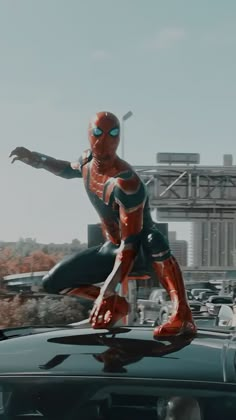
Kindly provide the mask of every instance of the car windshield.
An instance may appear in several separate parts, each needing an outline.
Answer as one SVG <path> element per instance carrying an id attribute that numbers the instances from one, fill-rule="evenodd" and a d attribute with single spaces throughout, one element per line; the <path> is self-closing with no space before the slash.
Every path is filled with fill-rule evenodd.
<path id="1" fill-rule="evenodd" d="M 166 292 L 164 292 L 163 295 L 163 300 L 166 301 L 170 301 L 170 295 Z"/>
<path id="2" fill-rule="evenodd" d="M 120 378 L 101 378 L 73 379 L 68 377 L 60 378 L 47 378 L 43 380 L 29 377 L 24 380 L 24 385 L 14 378 L 6 381 L 0 379 L 0 415 L 5 420 L 9 420 L 21 418 L 34 419 L 74 420 L 78 418 L 82 420 L 110 420 L 131 419 L 140 420 L 144 418 L 154 420 L 167 420 L 171 419 L 178 420 L 213 420 L 220 419 L 235 420 L 236 400 L 235 393 L 214 388 L 213 384 L 206 384 L 202 387 L 186 384 L 163 383 L 152 380 L 148 382 L 137 380 L 124 380 Z"/>
<path id="3" fill-rule="evenodd" d="M 218 293 L 216 292 L 210 291 L 206 291 L 201 293 L 204 297 L 207 296 L 207 297 Z"/>
<path id="4" fill-rule="evenodd" d="M 216 304 L 232 304 L 233 302 L 232 298 L 228 297 L 212 297 L 210 300 L 211 303 Z"/>
<path id="5" fill-rule="evenodd" d="M 194 289 L 193 291 L 192 289 L 192 293 L 194 296 L 198 296 L 201 294 L 199 293 L 207 292 L 211 292 L 207 289 Z"/>

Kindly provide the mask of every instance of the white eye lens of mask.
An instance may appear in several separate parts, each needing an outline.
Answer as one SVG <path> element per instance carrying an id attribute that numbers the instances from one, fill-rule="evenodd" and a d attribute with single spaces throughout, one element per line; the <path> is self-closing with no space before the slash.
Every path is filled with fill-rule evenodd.
<path id="1" fill-rule="evenodd" d="M 93 135 L 97 137 L 101 135 L 103 132 L 100 128 L 96 127 L 94 127 L 93 130 Z"/>
<path id="2" fill-rule="evenodd" d="M 115 137 L 119 135 L 119 128 L 115 128 L 111 130 L 109 134 L 113 137 Z"/>

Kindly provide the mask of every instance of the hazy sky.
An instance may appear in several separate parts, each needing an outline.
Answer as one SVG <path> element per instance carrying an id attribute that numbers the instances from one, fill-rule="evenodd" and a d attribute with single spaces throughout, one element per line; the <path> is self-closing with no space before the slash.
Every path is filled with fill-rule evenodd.
<path id="1" fill-rule="evenodd" d="M 126 123 L 125 138 L 125 157 L 132 164 L 152 165 L 156 163 L 156 152 L 200 152 L 202 164 L 221 164 L 223 154 L 231 152 L 236 160 L 235 146 L 236 122 L 235 114 L 236 98 L 236 0 L 230 0 L 17 0 L 0 0 L 0 171 L 1 181 L 0 240 L 16 240 L 20 237 L 31 237 L 43 242 L 67 242 L 74 238 L 86 241 L 87 223 L 96 223 L 98 219 L 85 194 L 81 180 L 63 180 L 44 171 L 31 168 L 18 162 L 11 166 L 8 156 L 11 150 L 17 146 L 23 146 L 64 160 L 75 160 L 87 146 L 87 127 L 90 116 L 100 110 L 109 110 L 121 116 L 130 109 L 135 115 Z M 180 235 L 188 237 L 188 231 L 180 224 L 174 225 Z"/>

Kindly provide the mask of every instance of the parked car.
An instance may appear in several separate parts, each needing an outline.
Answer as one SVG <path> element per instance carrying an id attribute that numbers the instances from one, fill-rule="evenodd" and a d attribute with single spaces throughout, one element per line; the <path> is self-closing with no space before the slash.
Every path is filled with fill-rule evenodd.
<path id="1" fill-rule="evenodd" d="M 142 419 L 159 420 L 223 420 L 236 420 L 236 371 L 235 362 L 236 348 L 235 333 L 231 331 L 199 330 L 195 337 L 173 337 L 162 341 L 153 339 L 151 327 L 119 327 L 110 331 L 68 326 L 67 328 L 28 327 L 15 329 L 0 330 L 0 419 L 5 420 L 27 419 L 68 420 L 115 420 Z"/>
<path id="2" fill-rule="evenodd" d="M 205 302 L 205 306 L 207 310 L 210 315 L 218 315 L 220 309 L 222 305 L 226 305 L 232 307 L 233 307 L 233 299 L 232 297 L 227 295 L 225 296 L 217 296 L 213 295 L 208 298 L 209 299 Z"/>
<path id="3" fill-rule="evenodd" d="M 155 325 L 162 324 L 168 320 L 168 319 L 172 314 L 174 309 L 172 301 L 169 299 L 162 304 L 157 317 L 155 321 Z M 200 314 L 203 309 L 202 302 L 199 301 L 195 299 L 194 298 L 190 290 L 186 290 L 186 292 L 190 308 L 192 312 L 193 316 Z"/>
<path id="4" fill-rule="evenodd" d="M 217 316 L 219 325 L 224 326 L 231 326 L 235 327 L 236 325 L 236 319 L 235 304 L 234 306 L 224 305 L 225 304 L 221 305 L 221 306 Z"/>
<path id="5" fill-rule="evenodd" d="M 139 316 L 140 324 L 142 324 L 153 323 L 156 319 L 164 302 L 170 302 L 170 298 L 168 293 L 162 288 L 154 288 L 151 292 L 148 299 L 138 299 L 137 301 L 137 305 Z"/>
<path id="6" fill-rule="evenodd" d="M 139 324 L 147 324 L 158 325 L 163 323 L 167 321 L 172 314 L 173 310 L 173 304 L 167 291 L 161 288 L 154 288 L 150 294 L 149 299 L 138 299 L 137 304 L 138 311 L 139 315 Z M 190 307 L 193 315 L 201 313 L 202 308 L 202 303 L 196 300 L 189 289 L 186 289 L 186 292 Z"/>
<path id="7" fill-rule="evenodd" d="M 192 294 L 195 300 L 198 300 L 200 295 L 200 293 L 204 292 L 211 293 L 212 296 L 214 293 L 215 292 L 210 289 L 204 288 L 195 288 L 191 290 L 191 294 Z"/>
<path id="8" fill-rule="evenodd" d="M 215 292 L 211 290 L 212 291 L 206 291 L 200 292 L 198 296 L 198 300 L 204 303 L 208 300 L 210 296 L 218 296 L 219 294 L 216 290 Z"/>

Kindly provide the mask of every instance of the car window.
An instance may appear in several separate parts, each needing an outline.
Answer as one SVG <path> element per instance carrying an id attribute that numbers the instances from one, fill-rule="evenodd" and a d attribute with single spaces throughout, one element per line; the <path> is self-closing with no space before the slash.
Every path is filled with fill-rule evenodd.
<path id="1" fill-rule="evenodd" d="M 216 293 L 208 292 L 204 292 L 204 297 L 208 298 L 208 297 L 213 295 L 218 296 L 218 294 Z"/>
<path id="2" fill-rule="evenodd" d="M 215 390 L 213 384 L 206 384 L 201 388 L 197 388 L 194 383 L 186 384 L 179 382 L 177 386 L 173 383 L 163 384 L 157 381 L 131 380 L 116 377 L 99 379 L 80 378 L 73 379 L 65 377 L 62 379 L 44 378 L 44 380 L 12 378 L 8 378 L 7 384 L 2 385 L 0 395 L 0 416 L 6 420 L 11 420 L 19 418 L 31 418 L 66 420 L 121 420 L 145 420 L 236 420 L 236 399 L 235 392 L 229 393 L 222 386 Z"/>
<path id="3" fill-rule="evenodd" d="M 153 291 L 150 295 L 150 300 L 157 300 L 159 295 L 159 292 L 157 291 Z"/>
<path id="4" fill-rule="evenodd" d="M 191 292 L 190 291 L 186 291 L 187 296 L 188 300 L 193 300 L 193 296 Z"/>
<path id="5" fill-rule="evenodd" d="M 192 292 L 193 296 L 198 296 L 200 293 L 205 292 L 210 292 L 210 290 L 208 289 L 192 289 Z"/>
<path id="6" fill-rule="evenodd" d="M 171 300 L 169 294 L 167 292 L 163 292 L 163 300 L 166 301 L 170 301 Z"/>
<path id="7" fill-rule="evenodd" d="M 212 297 L 210 300 L 210 302 L 216 304 L 220 304 L 220 303 L 224 304 L 229 303 L 227 304 L 232 304 L 233 300 L 231 298 L 217 297 Z"/>

